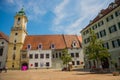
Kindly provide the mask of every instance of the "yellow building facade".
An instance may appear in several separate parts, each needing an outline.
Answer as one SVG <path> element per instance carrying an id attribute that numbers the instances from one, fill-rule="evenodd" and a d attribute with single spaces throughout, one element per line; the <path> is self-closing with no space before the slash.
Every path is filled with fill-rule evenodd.
<path id="1" fill-rule="evenodd" d="M 23 46 L 25 38 L 27 34 L 26 28 L 27 24 L 27 20 L 28 21 L 24 11 L 23 8 L 17 13 L 16 14 L 14 18 L 14 24 L 12 28 L 11 27 L 11 32 L 9 37 L 8 52 L 7 58 L 7 62 L 6 67 L 7 65 L 8 69 L 20 69 L 20 51 Z"/>

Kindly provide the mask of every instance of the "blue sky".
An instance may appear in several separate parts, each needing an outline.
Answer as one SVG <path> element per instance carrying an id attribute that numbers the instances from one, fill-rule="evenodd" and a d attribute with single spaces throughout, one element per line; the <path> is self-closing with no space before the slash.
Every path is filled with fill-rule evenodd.
<path id="1" fill-rule="evenodd" d="M 5 34 L 10 35 L 10 31 L 12 26 L 13 26 L 15 13 L 19 11 L 22 7 L 24 4 L 24 7 L 26 14 L 28 18 L 27 30 L 29 35 L 35 35 L 52 34 L 77 34 L 79 35 L 81 30 L 87 25 L 89 24 L 89 21 L 93 19 L 99 13 L 101 9 L 105 9 L 110 3 L 114 1 L 115 0 L 0 0 L 0 31 L 4 32 Z"/>

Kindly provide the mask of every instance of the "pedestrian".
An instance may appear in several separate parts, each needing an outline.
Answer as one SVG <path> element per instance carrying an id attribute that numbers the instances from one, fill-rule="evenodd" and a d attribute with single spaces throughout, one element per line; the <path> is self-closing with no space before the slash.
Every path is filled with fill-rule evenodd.
<path id="1" fill-rule="evenodd" d="M 5 72 L 7 72 L 7 66 L 5 66 L 4 70 L 5 68 Z"/>

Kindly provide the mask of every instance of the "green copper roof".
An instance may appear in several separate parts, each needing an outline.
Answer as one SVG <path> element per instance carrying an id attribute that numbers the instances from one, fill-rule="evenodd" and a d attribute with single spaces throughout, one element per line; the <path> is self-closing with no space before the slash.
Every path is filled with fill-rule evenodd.
<path id="1" fill-rule="evenodd" d="M 17 11 L 17 15 L 25 15 L 25 12 L 23 8 L 21 8 L 21 9 L 18 13 Z"/>

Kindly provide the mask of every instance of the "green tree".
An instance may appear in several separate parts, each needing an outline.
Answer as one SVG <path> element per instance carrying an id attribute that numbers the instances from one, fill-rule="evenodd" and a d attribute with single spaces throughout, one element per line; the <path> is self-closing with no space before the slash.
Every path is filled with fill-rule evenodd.
<path id="1" fill-rule="evenodd" d="M 85 52 L 86 56 L 89 60 L 96 60 L 97 64 L 97 67 L 99 67 L 100 61 L 104 59 L 109 57 L 110 55 L 107 49 L 102 46 L 103 42 L 102 40 L 97 39 L 97 37 L 95 33 L 93 32 L 95 31 L 91 31 L 90 34 L 90 41 L 89 45 L 85 48 Z"/>
<path id="2" fill-rule="evenodd" d="M 66 65 L 67 68 L 68 63 L 72 61 L 71 55 L 69 54 L 67 49 L 63 49 L 62 51 L 62 55 L 61 60 L 63 61 L 63 65 Z"/>

